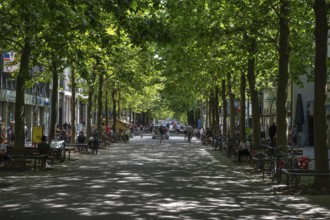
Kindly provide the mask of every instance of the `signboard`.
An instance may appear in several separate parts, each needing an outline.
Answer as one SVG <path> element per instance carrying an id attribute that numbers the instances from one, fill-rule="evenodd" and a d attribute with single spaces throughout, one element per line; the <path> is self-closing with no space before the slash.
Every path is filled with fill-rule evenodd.
<path id="1" fill-rule="evenodd" d="M 34 126 L 32 132 L 32 144 L 36 144 L 40 143 L 43 135 L 43 127 L 41 126 Z"/>
<path id="2" fill-rule="evenodd" d="M 8 52 L 3 54 L 3 72 L 7 72 L 9 73 L 13 72 L 17 70 L 19 66 L 18 64 L 15 64 L 15 54 L 17 53 L 12 52 Z"/>

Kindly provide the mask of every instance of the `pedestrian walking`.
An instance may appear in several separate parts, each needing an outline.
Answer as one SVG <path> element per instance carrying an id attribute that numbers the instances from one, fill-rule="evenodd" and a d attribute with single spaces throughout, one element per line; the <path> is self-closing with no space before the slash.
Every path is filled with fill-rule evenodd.
<path id="1" fill-rule="evenodd" d="M 140 137 L 143 138 L 144 128 L 142 124 L 140 127 Z"/>
<path id="2" fill-rule="evenodd" d="M 188 143 L 190 143 L 192 138 L 193 129 L 192 126 L 188 125 L 186 128 L 187 135 L 187 139 Z"/>
<path id="3" fill-rule="evenodd" d="M 272 144 L 275 144 L 275 137 L 277 128 L 275 124 L 275 122 L 273 122 L 273 123 L 269 128 L 269 137 Z"/>
<path id="4" fill-rule="evenodd" d="M 160 125 L 159 130 L 160 138 L 160 142 L 162 145 L 164 136 L 165 129 L 163 125 Z"/>
<path id="5" fill-rule="evenodd" d="M 297 129 L 296 125 L 293 125 L 292 132 L 292 134 L 293 146 L 297 146 L 297 132 L 298 134 Z"/>

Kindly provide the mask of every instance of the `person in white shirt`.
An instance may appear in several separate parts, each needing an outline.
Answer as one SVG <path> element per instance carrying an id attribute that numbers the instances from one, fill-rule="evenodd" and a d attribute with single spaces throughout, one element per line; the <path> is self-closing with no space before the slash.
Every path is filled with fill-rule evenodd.
<path id="1" fill-rule="evenodd" d="M 250 153 L 250 142 L 248 140 L 245 142 L 241 141 L 239 145 L 239 148 L 237 153 L 238 159 L 237 157 L 239 163 L 240 161 L 241 163 L 241 158 L 244 154 L 244 156 L 248 156 L 252 155 Z"/>
<path id="2" fill-rule="evenodd" d="M 192 138 L 193 129 L 189 124 L 186 128 L 186 132 L 188 141 L 190 144 L 190 142 Z"/>

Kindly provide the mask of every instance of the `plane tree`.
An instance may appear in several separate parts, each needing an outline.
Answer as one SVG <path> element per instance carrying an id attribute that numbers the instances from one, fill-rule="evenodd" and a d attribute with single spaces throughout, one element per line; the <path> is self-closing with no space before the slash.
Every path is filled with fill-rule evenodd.
<path id="1" fill-rule="evenodd" d="M 7 49 L 17 52 L 19 63 L 19 69 L 14 75 L 16 79 L 15 117 L 14 148 L 24 148 L 24 130 L 25 120 L 24 93 L 27 88 L 27 82 L 31 76 L 30 72 L 31 66 L 31 57 L 37 49 L 42 37 L 42 32 L 44 28 L 43 24 L 48 22 L 53 14 L 48 5 L 47 1 L 19 1 L 5 0 L 0 5 L 0 11 L 2 22 L 0 33 L 1 37 L 1 44 Z"/>
<path id="2" fill-rule="evenodd" d="M 328 72 L 327 68 L 327 64 L 328 32 L 328 18 L 329 2 L 325 0 L 315 0 L 313 7 L 315 15 L 315 29 L 314 33 L 315 37 L 315 50 L 314 73 L 314 101 L 314 145 L 315 143 L 314 151 L 316 160 L 315 163 L 315 171 L 322 173 L 329 173 L 328 155 L 327 134 L 327 127 L 326 112 L 324 104 L 326 100 L 326 91 Z M 318 189 L 322 189 L 329 186 L 330 178 L 327 176 L 315 176 L 314 184 Z"/>

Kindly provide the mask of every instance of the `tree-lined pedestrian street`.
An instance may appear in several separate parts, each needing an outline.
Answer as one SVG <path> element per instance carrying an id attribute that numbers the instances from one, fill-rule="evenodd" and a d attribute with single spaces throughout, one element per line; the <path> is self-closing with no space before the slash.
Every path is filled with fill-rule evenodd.
<path id="1" fill-rule="evenodd" d="M 136 135 L 128 144 L 120 143 L 114 143 L 108 148 L 99 150 L 99 155 L 73 153 L 72 160 L 53 165 L 51 170 L 43 171 L 9 172 L 0 172 L 1 183 L 6 183 L 10 186 L 0 189 L 0 213 L 1 219 L 112 219 L 281 219 L 330 219 L 330 207 L 328 203 L 323 201 L 329 201 L 329 196 L 287 196 L 274 194 L 272 188 L 277 186 L 268 180 L 264 180 L 258 175 L 252 173 L 249 165 L 237 165 L 207 146 L 201 145 L 200 141 L 194 138 L 191 143 L 187 143 L 182 136 L 172 136 L 161 145 L 158 139 L 153 139 L 148 135 L 144 135 L 143 139 Z"/>
<path id="2" fill-rule="evenodd" d="M 48 149 L 48 144 L 60 140 L 74 145 L 77 141 L 77 134 L 85 136 L 81 143 L 96 150 L 99 142 L 128 140 L 128 136 L 139 131 L 151 131 L 162 123 L 169 130 L 179 124 L 179 130 L 188 134 L 188 140 L 193 129 L 209 142 L 222 139 L 245 147 L 237 149 L 232 148 L 230 152 L 237 153 L 239 163 L 242 155 L 248 155 L 266 146 L 283 147 L 282 155 L 272 155 L 272 173 L 280 173 L 274 157 L 280 156 L 286 160 L 291 154 L 288 146 L 314 146 L 313 158 L 305 158 L 302 166 L 294 159 L 284 170 L 298 178 L 302 175 L 312 177 L 314 182 L 308 188 L 329 194 L 330 178 L 329 162 L 330 124 L 330 84 L 328 70 L 329 50 L 329 0 L 296 1 L 284 0 L 272 1 L 256 0 L 206 1 L 194 0 L 118 0 L 114 1 L 102 0 L 77 1 L 55 0 L 51 1 L 41 0 L 3 0 L 0 4 L 0 16 L 2 23 L 0 27 L 0 129 L 0 160 L 10 170 L 10 162 L 16 165 L 19 158 L 27 159 L 26 153 L 30 159 L 53 157 L 59 154 Z M 35 152 L 29 146 L 35 147 L 42 141 L 48 150 Z M 306 165 L 313 160 L 313 169 Z M 160 136 L 165 132 L 161 129 Z"/>

